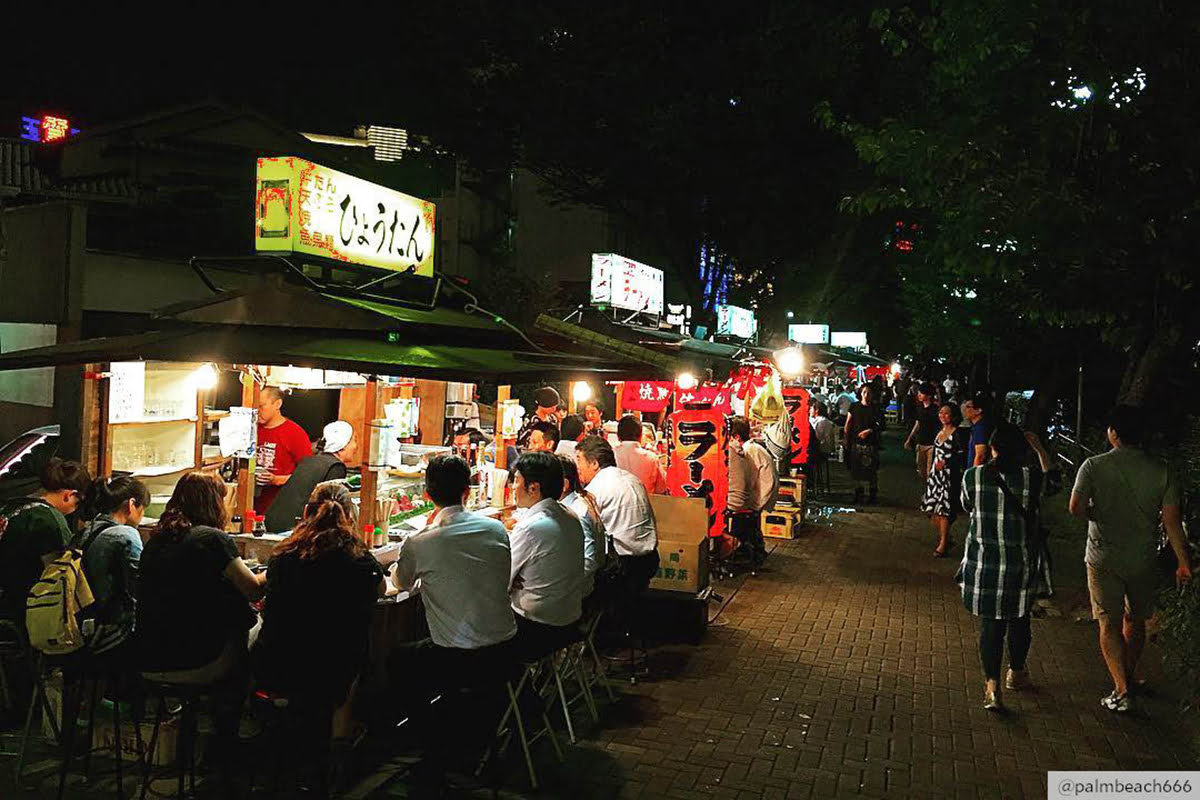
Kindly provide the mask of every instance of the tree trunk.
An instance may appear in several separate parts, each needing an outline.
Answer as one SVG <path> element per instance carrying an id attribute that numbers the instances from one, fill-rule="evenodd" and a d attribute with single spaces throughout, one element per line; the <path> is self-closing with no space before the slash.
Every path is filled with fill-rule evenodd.
<path id="1" fill-rule="evenodd" d="M 1143 407 L 1148 404 L 1153 392 L 1162 386 L 1173 349 L 1172 337 L 1161 331 L 1155 333 L 1146 346 L 1131 354 L 1129 366 L 1126 370 L 1117 399 L 1119 404 Z"/>

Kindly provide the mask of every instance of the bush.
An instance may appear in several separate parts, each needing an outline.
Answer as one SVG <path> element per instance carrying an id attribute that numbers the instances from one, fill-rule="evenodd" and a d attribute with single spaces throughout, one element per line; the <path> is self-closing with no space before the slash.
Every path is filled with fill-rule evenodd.
<path id="1" fill-rule="evenodd" d="M 1158 616 L 1159 630 L 1156 638 L 1163 651 L 1165 667 L 1183 681 L 1182 685 L 1193 687 L 1187 701 L 1194 709 L 1200 701 L 1200 579 L 1195 579 L 1181 590 L 1173 587 L 1163 592 L 1161 596 Z"/>

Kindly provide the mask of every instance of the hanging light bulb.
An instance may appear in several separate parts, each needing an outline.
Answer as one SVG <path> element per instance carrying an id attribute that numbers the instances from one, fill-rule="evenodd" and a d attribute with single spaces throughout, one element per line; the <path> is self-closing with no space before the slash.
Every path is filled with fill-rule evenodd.
<path id="1" fill-rule="evenodd" d="M 592 398 L 592 387 L 587 382 L 575 382 L 572 388 L 572 396 L 576 403 L 585 403 Z"/>
<path id="2" fill-rule="evenodd" d="M 194 386 L 200 390 L 210 390 L 217 386 L 219 379 L 219 373 L 215 365 L 210 362 L 206 362 L 199 367 L 191 376 Z"/>
<path id="3" fill-rule="evenodd" d="M 689 391 L 696 388 L 698 384 L 697 379 L 693 373 L 684 371 L 678 375 L 676 381 L 678 388 L 685 391 Z"/>
<path id="4" fill-rule="evenodd" d="M 791 379 L 799 375 L 804 370 L 804 358 L 803 353 L 799 348 L 787 347 L 774 353 L 775 365 L 783 377 Z"/>

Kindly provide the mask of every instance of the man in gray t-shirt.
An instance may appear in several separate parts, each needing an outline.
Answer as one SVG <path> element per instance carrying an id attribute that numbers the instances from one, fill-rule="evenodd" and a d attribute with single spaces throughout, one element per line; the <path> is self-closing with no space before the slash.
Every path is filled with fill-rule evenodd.
<path id="1" fill-rule="evenodd" d="M 1160 515 L 1180 564 L 1175 578 L 1181 584 L 1190 579 L 1191 573 L 1182 529 L 1179 488 L 1167 464 L 1139 449 L 1144 435 L 1144 411 L 1127 406 L 1119 406 L 1112 412 L 1107 433 L 1112 449 L 1107 453 L 1089 458 L 1080 466 L 1070 500 L 1070 513 L 1088 519 L 1088 538 L 1085 558 L 1093 613 L 1099 622 L 1101 651 L 1114 682 L 1114 692 L 1100 702 L 1111 711 L 1128 711 L 1132 707 L 1128 693 L 1145 640 L 1145 621 L 1153 612 L 1157 581 L 1154 568 Z"/>

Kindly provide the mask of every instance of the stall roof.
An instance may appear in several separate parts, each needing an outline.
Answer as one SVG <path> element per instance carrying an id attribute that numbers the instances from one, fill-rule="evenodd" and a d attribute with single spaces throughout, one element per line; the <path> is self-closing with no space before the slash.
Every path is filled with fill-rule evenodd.
<path id="1" fill-rule="evenodd" d="M 299 329 L 283 329 L 258 326 L 194 326 L 119 337 L 105 337 L 39 348 L 13 351 L 0 355 L 0 371 L 61 365 L 119 361 L 150 360 L 288 365 L 424 378 L 476 381 L 482 378 L 514 382 L 578 376 L 589 373 L 622 374 L 628 365 L 562 353 L 539 353 L 445 344 L 390 343 L 381 338 Z"/>
<path id="2" fill-rule="evenodd" d="M 684 369 L 685 363 L 676 357 L 663 354 L 649 348 L 598 332 L 582 326 L 560 320 L 547 314 L 540 314 L 534 324 L 535 328 L 595 352 L 618 358 L 627 362 L 634 362 L 645 365 L 644 370 L 653 373 L 663 373 L 673 376 Z"/>

